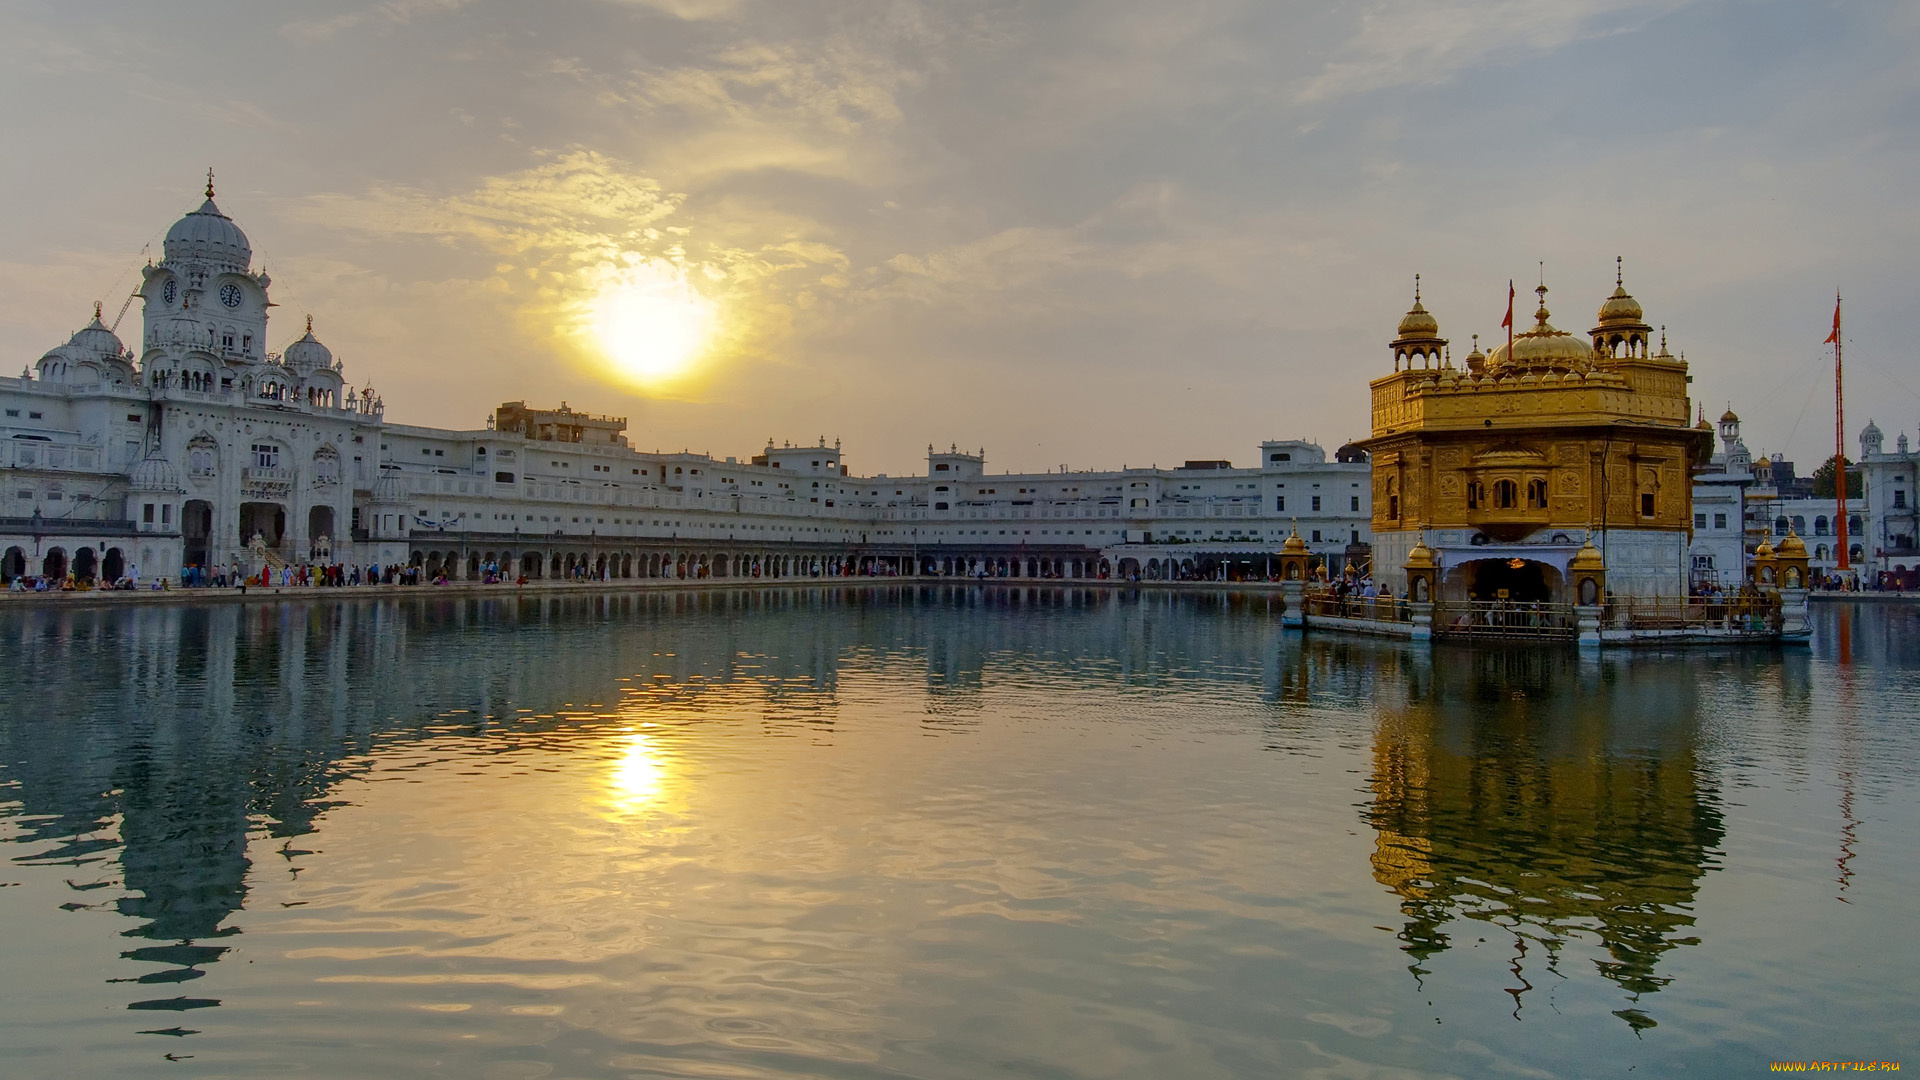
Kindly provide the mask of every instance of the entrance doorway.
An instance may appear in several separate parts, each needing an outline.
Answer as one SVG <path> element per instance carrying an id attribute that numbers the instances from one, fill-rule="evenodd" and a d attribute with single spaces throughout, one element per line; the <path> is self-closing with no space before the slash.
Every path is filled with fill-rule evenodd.
<path id="1" fill-rule="evenodd" d="M 249 545 L 256 534 L 261 535 L 269 548 L 279 549 L 286 526 L 286 510 L 278 503 L 248 502 L 241 505 L 239 518 L 240 526 L 239 541 L 242 547 Z"/>
<path id="2" fill-rule="evenodd" d="M 1555 602 L 1563 579 L 1558 570 L 1544 563 L 1520 558 L 1474 560 L 1459 567 L 1448 576 L 1461 575 L 1469 599 L 1477 601 L 1492 601 L 1501 600 L 1518 603 L 1540 603 Z"/>

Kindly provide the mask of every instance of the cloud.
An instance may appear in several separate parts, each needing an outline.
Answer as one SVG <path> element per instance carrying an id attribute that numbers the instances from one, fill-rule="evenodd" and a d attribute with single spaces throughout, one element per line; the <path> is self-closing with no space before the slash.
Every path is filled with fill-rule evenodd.
<path id="1" fill-rule="evenodd" d="M 301 213 L 311 221 L 368 238 L 424 237 L 450 244 L 475 246 L 494 256 L 484 288 L 517 304 L 528 337 L 577 356 L 598 295 L 610 282 L 631 279 L 638 270 L 683 283 L 722 311 L 712 350 L 717 361 L 742 356 L 792 331 L 796 314 L 839 296 L 847 288 L 849 261 L 814 222 L 740 199 L 716 208 L 711 229 L 687 214 L 685 194 L 670 192 L 626 162 L 595 151 L 573 148 L 529 169 L 484 180 L 465 194 L 438 195 L 416 188 L 386 188 L 355 196 L 332 194 L 311 199 Z"/>
<path id="2" fill-rule="evenodd" d="M 329 39 L 342 32 L 362 25 L 383 29 L 409 24 L 419 18 L 452 12 L 468 5 L 472 0 L 385 0 L 375 5 L 323 19 L 297 20 L 282 27 L 282 35 L 297 40 L 321 41 Z"/>
<path id="3" fill-rule="evenodd" d="M 1507 51 L 1551 52 L 1578 41 L 1630 32 L 1683 5 L 1684 0 L 1499 0 L 1489 3 L 1460 0 L 1377 0 L 1363 12 L 1357 32 L 1334 52 L 1321 71 L 1301 84 L 1296 95 L 1301 102 L 1319 102 L 1401 85 L 1431 85 L 1445 82 L 1461 70 L 1482 63 L 1497 63 Z"/>

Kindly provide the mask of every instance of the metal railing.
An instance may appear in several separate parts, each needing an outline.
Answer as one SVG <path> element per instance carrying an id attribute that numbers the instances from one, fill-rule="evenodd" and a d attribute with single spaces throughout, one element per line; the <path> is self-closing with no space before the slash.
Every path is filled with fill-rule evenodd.
<path id="1" fill-rule="evenodd" d="M 1577 624 L 1573 607 L 1561 604 L 1508 601 L 1444 601 L 1435 603 L 1432 626 L 1435 634 L 1468 637 L 1534 638 L 1567 639 L 1576 636 Z"/>
<path id="2" fill-rule="evenodd" d="M 1738 592 L 1732 595 L 1708 597 L 1614 597 L 1602 610 L 1602 625 L 1608 628 L 1646 631 L 1663 630 L 1717 630 L 1727 632 L 1765 633 L 1772 629 L 1778 617 L 1773 597 Z"/>
<path id="3" fill-rule="evenodd" d="M 1303 611 L 1308 618 L 1340 618 L 1392 623 L 1403 623 L 1411 621 L 1411 610 L 1405 598 L 1369 598 L 1357 595 L 1338 596 L 1330 592 L 1308 593 L 1302 600 Z"/>

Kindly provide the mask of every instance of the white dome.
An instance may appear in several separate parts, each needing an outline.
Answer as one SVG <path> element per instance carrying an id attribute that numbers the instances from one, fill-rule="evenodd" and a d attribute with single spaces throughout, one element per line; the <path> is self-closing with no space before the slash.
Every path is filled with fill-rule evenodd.
<path id="1" fill-rule="evenodd" d="M 283 359 L 286 366 L 303 372 L 331 368 L 333 361 L 332 352 L 313 335 L 311 316 L 309 316 L 305 335 L 288 346 L 284 351 Z"/>
<path id="2" fill-rule="evenodd" d="M 183 217 L 169 229 L 164 242 L 164 258 L 170 262 L 193 261 L 210 263 L 244 272 L 250 264 L 251 253 L 250 244 L 244 232 L 216 206 L 209 191 L 209 196 L 199 209 Z"/>
<path id="3" fill-rule="evenodd" d="M 371 489 L 371 500 L 376 503 L 399 505 L 409 501 L 409 495 L 405 484 L 395 470 L 383 469 Z"/>
<path id="4" fill-rule="evenodd" d="M 177 493 L 181 490 L 176 472 L 172 464 L 154 450 L 134 466 L 129 475 L 129 487 L 136 491 Z"/>
<path id="5" fill-rule="evenodd" d="M 102 322 L 100 308 L 96 305 L 95 317 L 90 324 L 74 334 L 68 344 L 89 358 L 122 359 L 127 356 L 127 349 L 118 337 Z"/>

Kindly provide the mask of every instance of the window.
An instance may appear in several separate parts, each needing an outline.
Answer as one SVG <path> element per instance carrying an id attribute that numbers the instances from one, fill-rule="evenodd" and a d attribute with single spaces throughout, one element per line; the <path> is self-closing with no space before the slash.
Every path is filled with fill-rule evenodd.
<path id="1" fill-rule="evenodd" d="M 503 483 L 510 484 L 515 481 L 515 477 L 513 473 L 503 471 L 494 473 L 494 481 L 497 483 Z"/>
<path id="2" fill-rule="evenodd" d="M 1357 512 L 1360 508 L 1360 500 L 1358 496 L 1352 496 L 1350 500 L 1350 510 Z"/>
<path id="3" fill-rule="evenodd" d="M 935 471 L 948 471 L 950 466 L 946 463 L 940 463 L 935 466 Z"/>
<path id="4" fill-rule="evenodd" d="M 1906 491 L 1902 489 L 1896 489 L 1893 494 L 1893 507 L 1897 509 L 1904 509 L 1907 505 Z"/>
<path id="5" fill-rule="evenodd" d="M 949 504 L 946 502 L 936 502 L 934 508 L 937 510 L 945 510 L 949 509 Z"/>
<path id="6" fill-rule="evenodd" d="M 155 504 L 149 503 L 143 505 L 143 523 L 148 524 L 153 524 L 155 520 Z"/>
<path id="7" fill-rule="evenodd" d="M 1724 513 L 1714 513 L 1714 523 L 1713 527 L 1717 530 L 1723 530 L 1727 528 L 1727 515 Z"/>
<path id="8" fill-rule="evenodd" d="M 171 504 L 162 504 L 161 509 L 161 525 L 171 525 Z"/>
<path id="9" fill-rule="evenodd" d="M 1535 478 L 1528 481 L 1527 490 L 1527 506 L 1532 509 L 1546 509 L 1548 504 L 1547 483 L 1544 478 Z"/>
<path id="10" fill-rule="evenodd" d="M 1479 481 L 1475 480 L 1468 482 L 1466 489 L 1466 501 L 1468 509 L 1478 509 L 1484 501 L 1484 491 Z"/>
<path id="11" fill-rule="evenodd" d="M 1290 461 L 1291 456 L 1290 453 L 1272 453 L 1269 458 L 1270 463 L 1274 463 Z"/>
<path id="12" fill-rule="evenodd" d="M 127 414 L 126 418 L 128 422 L 139 423 L 142 419 L 141 414 L 135 413 Z"/>
<path id="13" fill-rule="evenodd" d="M 1694 526 L 1696 530 L 1704 530 L 1706 527 L 1706 521 L 1707 515 L 1703 512 L 1694 514 Z"/>
<path id="14" fill-rule="evenodd" d="M 277 468 L 279 448 L 272 444 L 253 444 L 251 448 L 255 467 L 260 468 Z"/>
<path id="15" fill-rule="evenodd" d="M 1314 511 L 1321 511 L 1321 496 L 1312 496 L 1311 501 L 1311 509 Z"/>
<path id="16" fill-rule="evenodd" d="M 1503 479 L 1495 482 L 1493 491 L 1494 499 L 1494 507 L 1498 509 L 1512 509 L 1518 506 L 1518 486 L 1514 480 Z"/>
<path id="17" fill-rule="evenodd" d="M 1641 516 L 1648 518 L 1656 517 L 1656 500 L 1654 492 L 1642 492 L 1641 497 Z"/>
<path id="18" fill-rule="evenodd" d="M 16 409 L 5 409 L 5 415 L 9 417 L 14 417 L 16 418 L 20 416 L 20 410 Z"/>
<path id="19" fill-rule="evenodd" d="M 1313 542 L 1321 542 L 1322 538 L 1321 535 L 1321 531 L 1316 529 L 1312 531 L 1311 538 Z"/>
<path id="20" fill-rule="evenodd" d="M 1285 511 L 1286 507 L 1286 499 L 1284 495 L 1276 496 L 1276 511 Z"/>
<path id="21" fill-rule="evenodd" d="M 29 411 L 28 416 L 29 419 L 43 419 L 43 413 L 39 411 Z M 12 414 L 17 416 L 17 413 Z"/>

